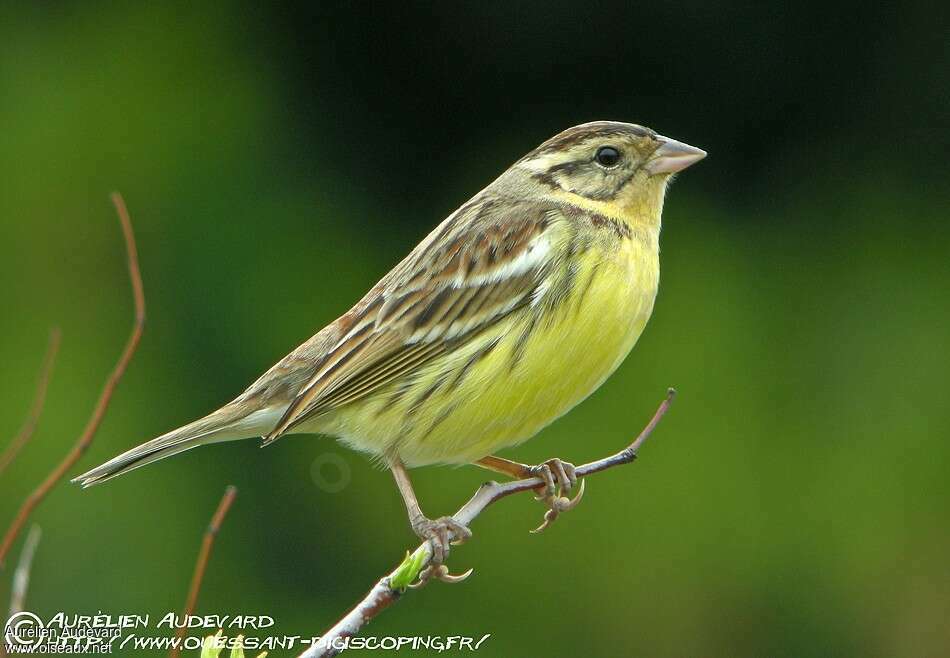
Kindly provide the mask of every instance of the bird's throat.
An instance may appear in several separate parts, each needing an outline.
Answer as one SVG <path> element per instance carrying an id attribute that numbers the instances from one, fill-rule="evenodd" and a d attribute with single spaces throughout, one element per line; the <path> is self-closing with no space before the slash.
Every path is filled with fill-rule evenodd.
<path id="1" fill-rule="evenodd" d="M 648 237 L 655 242 L 659 234 L 667 180 L 648 180 L 644 186 L 630 186 L 611 200 L 601 200 L 591 199 L 575 193 L 562 190 L 555 192 L 555 196 L 565 202 L 585 210 L 611 218 L 624 223 L 636 234 Z"/>

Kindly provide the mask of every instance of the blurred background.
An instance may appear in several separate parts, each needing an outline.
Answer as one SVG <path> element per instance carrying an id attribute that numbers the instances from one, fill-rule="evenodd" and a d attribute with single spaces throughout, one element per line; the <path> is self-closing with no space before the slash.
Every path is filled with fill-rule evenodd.
<path id="1" fill-rule="evenodd" d="M 0 526 L 77 437 L 130 328 L 132 307 L 121 234 L 107 193 L 123 192 L 135 223 L 148 306 L 146 334 L 93 445 L 72 475 L 228 401 L 275 361 L 346 309 L 440 220 L 528 150 L 569 125 L 596 119 L 634 121 L 710 151 L 710 157 L 678 178 L 669 195 L 664 220 L 661 288 L 653 320 L 623 367 L 590 400 L 507 457 L 533 463 L 555 455 L 579 463 L 619 450 L 640 430 L 670 385 L 681 395 L 636 464 L 591 479 L 584 504 L 539 536 L 529 535 L 543 510 L 527 496 L 505 501 L 474 522 L 475 540 L 452 553 L 452 570 L 476 569 L 464 586 L 427 586 L 382 616 L 366 632 L 373 635 L 491 635 L 480 656 L 530 656 L 552 651 L 595 656 L 930 656 L 950 653 L 950 406 L 947 402 L 950 225 L 950 50 L 946 6 L 918 3 L 807 2 L 565 3 L 288 3 L 3 3 L 0 7 L 0 275 L 2 284 L 0 437 L 14 436 L 27 412 L 50 326 L 62 326 L 63 344 L 37 434 L 0 480 Z M 283 634 L 321 633 L 415 544 L 391 477 L 327 438 L 294 436 L 262 452 L 254 440 L 202 448 L 88 491 L 60 484 L 34 515 L 43 530 L 26 607 L 36 612 L 163 614 L 181 608 L 203 531 L 226 483 L 241 489 L 216 545 L 198 607 L 202 614 L 270 614 Z M 454 512 L 486 476 L 477 468 L 424 468 L 413 473 L 424 508 L 434 515 Z M 10 567 L 0 574 L 0 605 L 9 595 Z"/>

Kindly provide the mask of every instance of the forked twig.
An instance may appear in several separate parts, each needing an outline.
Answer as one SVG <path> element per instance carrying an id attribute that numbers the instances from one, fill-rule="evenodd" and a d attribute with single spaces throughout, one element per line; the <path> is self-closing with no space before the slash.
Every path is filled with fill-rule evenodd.
<path id="1" fill-rule="evenodd" d="M 203 579 L 215 538 L 237 494 L 236 486 L 228 485 L 205 531 L 193 574 L 183 614 L 186 619 L 194 612 Z M 169 653 L 170 658 L 178 658 L 180 651 L 180 642 L 173 645 Z M 180 639 L 184 637 L 188 624 L 182 624 L 176 632 L 176 637 Z"/>
<path id="2" fill-rule="evenodd" d="M 403 584 L 408 566 L 413 578 L 428 567 L 432 556 L 429 542 L 424 542 L 398 568 L 378 581 L 359 603 L 297 658 L 324 658 L 337 655 L 345 648 L 346 639 L 357 635 L 363 627 L 400 598 L 405 589 Z M 540 478 L 529 478 L 505 483 L 489 482 L 482 485 L 474 495 L 453 517 L 462 525 L 467 526 L 489 506 L 505 497 L 522 492 L 532 491 L 546 483 Z M 589 476 L 607 469 L 634 461 L 642 444 L 646 441 L 666 413 L 675 395 L 675 390 L 669 389 L 667 396 L 657 409 L 650 421 L 631 444 L 616 454 L 577 467 L 575 471 L 578 478 Z M 465 577 L 449 576 L 441 567 L 436 576 L 443 579 L 456 580 Z"/>
<path id="3" fill-rule="evenodd" d="M 33 434 L 40 418 L 44 405 L 49 382 L 61 340 L 61 330 L 55 326 L 50 332 L 47 350 L 40 371 L 32 404 L 27 418 L 20 430 L 0 456 L 0 476 L 4 472 Z"/>
<path id="4" fill-rule="evenodd" d="M 0 568 L 3 564 L 16 538 L 34 509 L 80 458 L 92 442 L 103 419 L 116 387 L 125 372 L 130 361 L 136 350 L 142 335 L 145 319 L 145 301 L 133 229 L 123 198 L 117 192 L 110 195 L 122 226 L 128 258 L 128 266 L 133 292 L 135 311 L 133 328 L 119 359 L 106 381 L 93 412 L 83 431 L 69 452 L 38 487 L 26 498 L 0 544 Z"/>

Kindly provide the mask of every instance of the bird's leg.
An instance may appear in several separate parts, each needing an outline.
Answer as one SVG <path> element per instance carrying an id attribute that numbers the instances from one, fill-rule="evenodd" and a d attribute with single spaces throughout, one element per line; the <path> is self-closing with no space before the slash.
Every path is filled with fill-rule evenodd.
<path id="1" fill-rule="evenodd" d="M 560 513 L 572 509 L 580 502 L 585 490 L 585 480 L 581 481 L 580 489 L 574 498 L 568 498 L 564 494 L 569 493 L 577 483 L 577 479 L 574 465 L 556 458 L 550 459 L 538 465 L 531 466 L 490 455 L 477 461 L 476 464 L 490 470 L 506 474 L 517 479 L 538 477 L 546 483 L 536 490 L 536 499 L 543 501 L 548 508 L 541 526 L 531 532 L 536 533 L 543 531 L 557 518 Z"/>
<path id="2" fill-rule="evenodd" d="M 396 457 L 389 460 L 389 466 L 404 501 L 413 531 L 421 538 L 429 541 L 432 551 L 431 564 L 437 568 L 448 557 L 450 550 L 450 545 L 463 543 L 473 535 L 468 528 L 450 516 L 444 516 L 433 520 L 426 517 L 423 513 L 414 492 L 405 465 Z"/>

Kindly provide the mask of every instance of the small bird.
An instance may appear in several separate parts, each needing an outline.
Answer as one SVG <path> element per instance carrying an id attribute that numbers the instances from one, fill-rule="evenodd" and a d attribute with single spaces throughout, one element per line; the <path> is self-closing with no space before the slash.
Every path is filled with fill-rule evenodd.
<path id="1" fill-rule="evenodd" d="M 672 176 L 706 156 L 705 152 L 635 124 L 599 120 L 567 129 L 532 150 L 442 222 L 352 308 L 278 362 L 234 400 L 202 418 L 131 449 L 73 480 L 87 487 L 201 445 L 261 436 L 266 446 L 289 432 L 332 435 L 351 448 L 370 454 L 390 469 L 406 506 L 412 530 L 431 544 L 433 563 L 442 563 L 451 545 L 471 537 L 471 531 L 451 517 L 425 517 L 414 493 L 406 468 L 434 464 L 473 464 L 517 478 L 538 477 L 545 483 L 537 492 L 548 508 L 545 522 L 577 504 L 584 485 L 573 500 L 561 495 L 571 492 L 577 480 L 573 465 L 557 458 L 532 466 L 497 457 L 494 453 L 524 442 L 594 392 L 628 355 L 651 315 L 659 281 L 659 237 L 665 193 Z"/>

